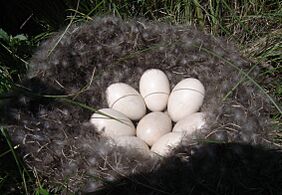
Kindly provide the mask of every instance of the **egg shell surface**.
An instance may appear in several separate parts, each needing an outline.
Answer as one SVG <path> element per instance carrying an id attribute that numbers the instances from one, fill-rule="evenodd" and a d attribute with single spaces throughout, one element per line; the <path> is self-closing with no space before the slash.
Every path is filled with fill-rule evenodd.
<path id="1" fill-rule="evenodd" d="M 192 78 L 188 78 L 179 82 L 173 89 L 169 97 L 168 102 L 168 112 L 171 118 L 174 122 L 176 122 L 185 117 L 193 113 L 197 112 L 203 103 L 205 91 L 203 84 L 197 79 Z"/>
<path id="2" fill-rule="evenodd" d="M 152 146 L 159 138 L 165 134 L 170 132 L 172 128 L 172 124 L 171 120 L 168 115 L 162 112 L 151 112 L 143 117 L 139 122 L 137 126 L 136 131 L 137 136 L 143 140 L 150 146 Z"/>
<path id="3" fill-rule="evenodd" d="M 162 156 L 166 156 L 171 150 L 172 149 L 176 147 L 181 141 L 183 137 L 183 134 L 181 133 L 175 132 L 171 132 L 169 133 L 164 135 L 158 139 L 156 143 L 155 142 L 151 148 L 151 151 L 156 153 Z"/>
<path id="4" fill-rule="evenodd" d="M 150 150 L 147 144 L 142 140 L 138 137 L 134 136 L 120 136 L 114 139 L 116 143 L 118 147 L 119 146 L 127 148 L 132 148 L 139 151 L 140 152 L 145 153 L 149 153 L 150 151 Z"/>
<path id="5" fill-rule="evenodd" d="M 132 135 L 132 136 L 136 134 L 136 131 L 134 125 L 130 119 L 126 116 L 120 112 L 109 108 L 103 108 L 105 109 L 101 109 L 96 112 L 91 116 L 90 123 L 92 124 L 96 127 L 98 132 L 104 135 L 109 137 L 114 138 L 118 136 L 127 136 Z"/>
<path id="6" fill-rule="evenodd" d="M 121 112 L 126 115 L 129 119 L 134 120 L 138 120 L 143 117 L 146 113 L 146 108 L 145 103 L 142 97 L 139 93 L 137 93 L 139 92 L 129 85 L 124 83 L 114 83 L 107 88 L 106 93 L 107 102 L 109 107 Z"/>
<path id="7" fill-rule="evenodd" d="M 197 112 L 189 115 L 178 121 L 175 125 L 172 131 L 173 132 L 182 132 L 186 134 L 191 134 L 198 129 L 202 128 L 205 124 L 204 115 L 205 114 L 201 112 Z"/>
<path id="8" fill-rule="evenodd" d="M 170 89 L 169 81 L 165 73 L 162 71 L 158 69 L 149 69 L 144 72 L 140 79 L 139 86 L 140 93 L 144 100 L 148 109 L 152 111 L 161 111 L 165 109 L 167 105 L 168 97 L 169 97 Z"/>

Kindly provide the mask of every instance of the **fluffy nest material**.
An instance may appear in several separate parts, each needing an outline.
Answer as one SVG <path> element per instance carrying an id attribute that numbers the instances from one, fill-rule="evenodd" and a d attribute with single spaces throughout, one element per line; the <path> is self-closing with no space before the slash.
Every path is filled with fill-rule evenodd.
<path id="1" fill-rule="evenodd" d="M 251 65 L 249 61 L 241 57 L 232 45 L 221 39 L 206 35 L 189 26 L 171 25 L 141 20 L 124 20 L 114 17 L 96 17 L 90 22 L 81 25 L 73 24 L 65 34 L 61 32 L 45 42 L 32 57 L 28 76 L 18 89 L 11 94 L 12 98 L 5 102 L 2 112 L 2 122 L 9 132 L 13 141 L 19 144 L 22 157 L 26 163 L 40 178 L 54 192 L 60 189 L 61 193 L 77 192 L 99 194 L 98 189 L 110 186 L 107 190 L 111 194 L 249 194 L 254 192 L 258 194 L 274 194 L 282 182 L 281 165 L 281 153 L 273 150 L 268 138 L 271 129 L 269 118 L 271 107 L 268 101 L 248 78 L 258 76 L 259 68 L 254 68 L 250 71 Z M 138 82 L 143 72 L 150 68 L 158 68 L 165 72 L 173 86 L 184 78 L 193 77 L 198 79 L 205 85 L 206 95 L 200 111 L 206 113 L 207 127 L 198 130 L 192 136 L 186 137 L 176 149 L 172 150 L 169 157 L 165 158 L 141 154 L 130 148 L 117 147 L 111 140 L 98 134 L 89 122 L 92 111 L 87 106 L 97 109 L 106 107 L 105 90 L 111 83 L 124 82 L 138 89 Z M 261 149 L 262 145 L 269 149 Z M 263 186 L 262 179 L 267 183 Z M 273 159 L 270 164 L 269 158 Z"/>

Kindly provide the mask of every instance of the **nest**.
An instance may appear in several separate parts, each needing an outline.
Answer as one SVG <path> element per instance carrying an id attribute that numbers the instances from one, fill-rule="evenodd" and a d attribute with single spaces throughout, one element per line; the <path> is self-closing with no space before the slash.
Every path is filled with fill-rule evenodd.
<path id="1" fill-rule="evenodd" d="M 248 78 L 258 76 L 259 68 L 254 68 L 250 71 L 251 66 L 249 61 L 241 57 L 232 45 L 221 39 L 206 35 L 189 26 L 172 25 L 142 20 L 124 20 L 113 17 L 97 17 L 90 22 L 81 25 L 73 24 L 65 34 L 59 33 L 45 42 L 32 57 L 28 75 L 21 85 L 25 92 L 14 90 L 15 97 L 6 102 L 2 119 L 14 142 L 20 144 L 21 153 L 26 163 L 49 187 L 55 191 L 63 188 L 63 192 L 94 192 L 110 183 L 121 181 L 127 189 L 120 187 L 113 193 L 134 194 L 196 194 L 235 193 L 241 189 L 242 195 L 254 186 L 246 184 L 246 189 L 240 185 L 240 177 L 246 177 L 239 171 L 227 181 L 221 183 L 220 175 L 226 179 L 231 170 L 227 165 L 235 159 L 246 164 L 260 160 L 259 154 L 266 158 L 276 156 L 273 160 L 277 166 L 282 157 L 267 150 L 254 147 L 258 145 L 273 148 L 267 138 L 271 131 L 269 115 L 271 110 L 269 101 L 254 85 Z M 124 82 L 138 89 L 138 82 L 143 72 L 150 68 L 158 68 L 166 73 L 172 86 L 184 78 L 193 77 L 198 79 L 205 85 L 206 95 L 200 111 L 205 113 L 207 126 L 195 132 L 193 136 L 187 137 L 171 153 L 169 157 L 163 158 L 141 154 L 129 148 L 116 147 L 109 139 L 98 134 L 89 122 L 90 117 L 93 112 L 89 107 L 97 109 L 107 107 L 105 93 L 106 87 L 115 82 Z M 216 170 L 213 176 L 203 179 L 212 170 Z M 172 180 L 168 179 L 167 173 L 171 173 Z M 217 163 L 222 157 L 226 159 L 221 163 Z M 251 170 L 260 169 L 265 163 Z M 276 178 L 277 182 L 281 182 L 281 176 Z M 193 162 L 198 168 L 198 172 L 194 169 Z M 215 141 L 219 144 L 207 144 Z M 191 185 L 184 184 L 189 181 Z M 193 177 L 187 173 L 193 173 Z"/>

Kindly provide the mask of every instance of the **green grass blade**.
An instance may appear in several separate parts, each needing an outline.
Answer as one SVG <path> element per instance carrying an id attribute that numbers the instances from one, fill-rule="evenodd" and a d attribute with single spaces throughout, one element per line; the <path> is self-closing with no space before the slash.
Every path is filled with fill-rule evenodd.
<path id="1" fill-rule="evenodd" d="M 0 127 L 2 135 L 3 135 L 11 151 L 15 161 L 17 165 L 17 167 L 22 179 L 24 188 L 26 194 L 28 194 L 28 192 L 26 180 L 26 175 L 30 181 L 31 177 L 26 169 L 22 163 L 19 159 L 14 149 L 14 147 L 11 140 L 9 135 L 6 129 L 2 127 Z"/>

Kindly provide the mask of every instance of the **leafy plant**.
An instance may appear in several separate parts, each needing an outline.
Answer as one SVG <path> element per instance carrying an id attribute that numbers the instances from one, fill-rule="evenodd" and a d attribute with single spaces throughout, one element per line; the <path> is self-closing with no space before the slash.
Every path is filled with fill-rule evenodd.
<path id="1" fill-rule="evenodd" d="M 28 63 L 27 61 L 30 57 L 36 44 L 28 39 L 28 37 L 22 34 L 14 36 L 10 35 L 2 29 L 0 29 L 0 94 L 1 94 L 9 90 L 14 82 L 16 82 L 21 79 L 21 75 L 27 71 L 28 67 Z"/>

